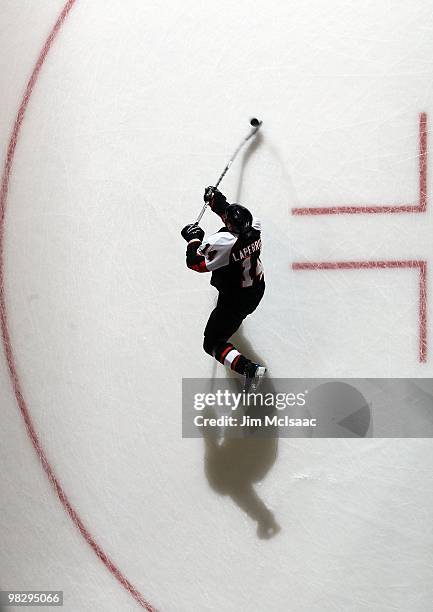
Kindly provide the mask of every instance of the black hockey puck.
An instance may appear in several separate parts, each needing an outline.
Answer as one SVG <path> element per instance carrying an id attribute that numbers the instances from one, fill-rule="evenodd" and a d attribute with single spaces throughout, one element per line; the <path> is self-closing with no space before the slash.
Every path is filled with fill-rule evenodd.
<path id="1" fill-rule="evenodd" d="M 255 127 L 259 126 L 261 122 L 256 118 L 252 118 L 250 122 L 250 125 L 254 127 Z"/>

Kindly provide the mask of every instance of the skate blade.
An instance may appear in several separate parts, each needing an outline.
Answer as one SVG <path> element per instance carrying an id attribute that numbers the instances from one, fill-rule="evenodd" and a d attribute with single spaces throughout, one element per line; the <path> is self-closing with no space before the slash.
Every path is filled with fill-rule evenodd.
<path id="1" fill-rule="evenodd" d="M 259 387 L 266 372 L 266 367 L 261 366 L 257 368 L 254 378 L 246 378 L 244 385 L 244 391 L 248 393 L 253 393 L 257 391 Z"/>

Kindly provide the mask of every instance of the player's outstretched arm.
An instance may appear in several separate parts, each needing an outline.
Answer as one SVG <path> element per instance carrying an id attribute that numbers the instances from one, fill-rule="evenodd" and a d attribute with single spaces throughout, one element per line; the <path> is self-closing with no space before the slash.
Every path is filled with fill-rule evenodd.
<path id="1" fill-rule="evenodd" d="M 188 268 L 198 272 L 208 272 L 205 260 L 205 258 L 197 253 L 198 248 L 201 246 L 204 235 L 204 231 L 196 224 L 188 224 L 182 229 L 181 234 L 184 239 L 188 242 L 186 253 L 186 263 Z"/>

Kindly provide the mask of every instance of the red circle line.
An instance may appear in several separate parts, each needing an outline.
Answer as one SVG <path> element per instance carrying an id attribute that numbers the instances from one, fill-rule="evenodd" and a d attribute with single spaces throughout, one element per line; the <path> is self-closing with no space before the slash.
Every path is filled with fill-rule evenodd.
<path id="1" fill-rule="evenodd" d="M 28 435 L 46 474 L 64 509 L 87 543 L 110 572 L 141 606 L 149 612 L 155 612 L 155 608 L 145 600 L 143 596 L 125 576 L 94 538 L 69 500 L 54 470 L 49 461 L 35 428 L 28 405 L 24 397 L 14 355 L 9 331 L 5 292 L 4 245 L 6 206 L 12 168 L 16 149 L 25 114 L 35 85 L 39 77 L 43 65 L 55 39 L 76 0 L 68 0 L 62 10 L 48 36 L 39 54 L 38 58 L 28 82 L 18 110 L 9 141 L 2 177 L 0 196 L 0 320 L 2 340 L 9 373 L 14 392 Z"/>

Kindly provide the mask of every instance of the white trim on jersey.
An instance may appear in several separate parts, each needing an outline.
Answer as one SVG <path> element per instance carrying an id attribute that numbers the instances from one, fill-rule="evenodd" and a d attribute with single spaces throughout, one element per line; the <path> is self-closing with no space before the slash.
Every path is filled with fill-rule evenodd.
<path id="1" fill-rule="evenodd" d="M 253 217 L 252 226 L 255 229 L 261 231 L 261 222 L 259 218 L 255 217 Z"/>
<path id="2" fill-rule="evenodd" d="M 205 257 L 206 268 L 210 271 L 213 271 L 219 268 L 227 266 L 230 262 L 230 257 L 232 249 L 239 237 L 238 235 L 232 233 L 227 230 L 213 234 L 205 239 L 197 250 L 197 253 Z M 261 231 L 261 220 L 253 216 L 252 227 L 257 230 Z"/>
<path id="3" fill-rule="evenodd" d="M 230 261 L 230 256 L 232 248 L 238 238 L 237 236 L 225 231 L 223 232 L 218 232 L 205 239 L 205 240 L 197 250 L 197 254 L 204 256 L 207 269 L 211 271 L 228 265 Z"/>

